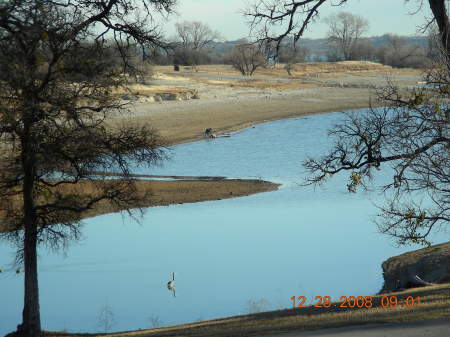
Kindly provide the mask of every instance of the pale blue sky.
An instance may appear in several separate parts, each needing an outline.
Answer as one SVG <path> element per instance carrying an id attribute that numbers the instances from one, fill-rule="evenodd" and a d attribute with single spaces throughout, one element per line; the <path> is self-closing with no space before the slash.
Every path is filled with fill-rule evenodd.
<path id="1" fill-rule="evenodd" d="M 421 12 L 412 16 L 407 14 L 416 11 L 418 7 L 418 0 L 410 0 L 406 5 L 404 0 L 349 0 L 347 5 L 339 7 L 333 7 L 329 5 L 322 8 L 321 15 L 322 19 L 328 15 L 340 11 L 345 10 L 364 17 L 369 20 L 370 26 L 370 30 L 368 35 L 381 35 L 385 33 L 395 33 L 401 35 L 417 35 L 417 26 L 424 23 L 426 16 L 430 17 L 430 12 L 426 1 Z M 176 21 L 191 20 L 196 20 L 206 23 L 212 28 L 219 31 L 224 36 L 226 40 L 234 40 L 248 35 L 248 27 L 246 26 L 245 19 L 239 11 L 245 8 L 245 1 L 254 1 L 251 0 L 179 0 L 179 5 L 177 11 L 180 14 L 164 24 L 164 30 L 169 33 L 173 33 L 173 26 Z M 327 30 L 327 26 L 322 22 L 318 21 L 310 26 L 309 30 L 304 37 L 313 38 L 318 38 L 325 37 Z"/>

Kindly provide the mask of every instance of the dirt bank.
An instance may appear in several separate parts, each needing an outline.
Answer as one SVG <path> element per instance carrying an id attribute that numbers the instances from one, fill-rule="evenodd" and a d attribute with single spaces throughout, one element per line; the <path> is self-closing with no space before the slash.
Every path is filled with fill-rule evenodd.
<path id="1" fill-rule="evenodd" d="M 206 177 L 203 179 L 167 181 L 156 181 L 142 180 L 136 182 L 137 192 L 140 201 L 130 208 L 161 206 L 166 206 L 176 204 L 190 203 L 247 196 L 253 194 L 276 190 L 280 186 L 270 182 L 259 180 L 225 179 L 221 178 Z M 110 203 L 104 202 L 100 202 L 92 209 L 82 214 L 83 219 L 108 213 L 117 212 L 123 210 L 113 207 Z M 95 187 L 90 181 L 81 181 L 76 187 L 70 186 L 72 194 L 74 188 L 78 188 L 78 194 L 82 196 L 85 193 L 95 193 Z M 0 223 L 0 233 L 11 229 Z M 21 205 L 20 200 L 17 200 L 17 205 Z"/>
<path id="2" fill-rule="evenodd" d="M 416 276 L 425 281 L 433 283 L 441 283 L 450 282 L 450 242 L 440 244 L 406 253 L 398 256 L 392 257 L 385 261 L 382 265 L 383 270 L 384 284 L 381 292 L 386 292 L 395 291 L 406 288 L 414 287 L 419 285 Z"/>
<path id="3" fill-rule="evenodd" d="M 191 203 L 247 196 L 253 194 L 276 190 L 281 185 L 261 180 L 227 179 L 219 179 L 215 180 L 210 177 L 205 179 L 166 181 L 153 181 L 143 180 L 137 182 L 137 194 L 141 196 L 141 202 L 134 207 L 144 207 L 165 206 L 177 204 Z M 107 213 L 120 211 L 120 209 L 116 209 L 107 204 L 101 204 L 95 209 L 84 214 L 85 218 Z M 89 187 L 81 187 L 81 190 L 89 190 Z"/>

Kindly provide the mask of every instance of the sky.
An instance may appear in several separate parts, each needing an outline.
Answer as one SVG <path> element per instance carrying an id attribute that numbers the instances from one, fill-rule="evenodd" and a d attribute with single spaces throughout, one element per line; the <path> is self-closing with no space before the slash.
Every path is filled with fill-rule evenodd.
<path id="1" fill-rule="evenodd" d="M 417 26 L 423 24 L 427 18 L 432 16 L 426 1 L 422 10 L 418 14 L 408 15 L 417 10 L 420 0 L 409 0 L 405 5 L 405 0 L 348 0 L 347 4 L 339 7 L 327 5 L 320 10 L 320 20 L 312 24 L 304 37 L 309 38 L 322 38 L 326 36 L 328 28 L 322 19 L 329 15 L 341 11 L 347 11 L 365 18 L 369 21 L 370 27 L 367 36 L 375 36 L 387 33 L 395 33 L 399 35 L 423 35 L 417 32 Z M 246 3 L 251 3 L 257 0 L 178 0 L 177 15 L 164 23 L 163 28 L 170 35 L 174 34 L 174 24 L 185 20 L 192 21 L 200 21 L 209 25 L 212 29 L 220 32 L 225 40 L 234 40 L 248 36 L 249 30 L 244 17 L 241 13 L 246 7 Z M 337 2 L 337 0 L 331 0 L 330 2 Z"/>

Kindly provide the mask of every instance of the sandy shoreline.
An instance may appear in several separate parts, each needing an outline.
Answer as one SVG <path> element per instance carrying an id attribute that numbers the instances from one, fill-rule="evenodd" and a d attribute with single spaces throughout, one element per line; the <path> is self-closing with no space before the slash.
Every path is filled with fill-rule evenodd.
<path id="1" fill-rule="evenodd" d="M 130 208 L 131 209 L 173 205 L 226 199 L 247 196 L 253 194 L 267 192 L 277 190 L 280 185 L 272 182 L 254 179 L 229 179 L 210 177 L 200 177 L 197 179 L 185 179 L 170 181 L 148 180 L 136 180 L 136 192 L 139 201 Z M 89 218 L 105 214 L 125 211 L 105 201 L 101 201 L 94 208 L 81 214 L 83 220 Z M 78 186 L 81 195 L 84 193 L 90 193 L 96 189 L 90 181 L 81 181 Z M 0 221 L 0 233 L 13 230 L 4 223 Z"/>
<path id="2" fill-rule="evenodd" d="M 213 68 L 204 67 L 197 72 L 175 73 L 168 71 L 162 74 L 147 87 L 156 92 L 160 86 L 161 90 L 182 91 L 189 90 L 198 92 L 199 99 L 155 102 L 140 102 L 130 105 L 130 114 L 118 117 L 115 121 L 119 123 L 130 122 L 150 126 L 158 130 L 166 145 L 171 145 L 195 141 L 204 139 L 204 131 L 209 127 L 221 134 L 240 130 L 264 122 L 323 113 L 336 112 L 382 105 L 377 100 L 376 89 L 385 85 L 388 77 L 401 87 L 415 85 L 420 78 L 420 72 L 396 72 L 387 73 L 385 67 L 378 71 L 335 73 L 327 73 L 321 77 L 298 76 L 290 79 L 274 71 L 273 76 L 262 75 L 249 79 L 237 75 L 224 66 Z M 145 92 L 145 86 L 140 92 Z"/>
<path id="3" fill-rule="evenodd" d="M 370 107 L 368 93 L 353 89 L 352 93 L 345 92 L 342 100 L 338 99 L 319 103 L 307 103 L 292 98 L 289 102 L 274 100 L 267 102 L 242 99 L 238 102 L 228 102 L 204 107 L 188 106 L 189 102 L 184 102 L 180 104 L 186 104 L 183 112 L 175 111 L 171 113 L 172 119 L 168 119 L 163 113 L 139 114 L 140 111 L 147 110 L 149 106 L 137 104 L 134 108 L 138 113 L 133 119 L 141 125 L 146 124 L 155 128 L 159 131 L 165 145 L 172 145 L 197 141 L 205 139 L 203 131 L 210 127 L 215 130 L 217 134 L 230 133 L 250 127 L 260 123 L 284 119 L 303 117 L 318 114 L 365 108 Z M 358 98 L 348 102 L 348 94 Z M 170 102 L 166 108 L 171 109 Z M 327 91 L 322 90 L 322 95 Z M 208 111 L 207 116 L 204 111 Z"/>

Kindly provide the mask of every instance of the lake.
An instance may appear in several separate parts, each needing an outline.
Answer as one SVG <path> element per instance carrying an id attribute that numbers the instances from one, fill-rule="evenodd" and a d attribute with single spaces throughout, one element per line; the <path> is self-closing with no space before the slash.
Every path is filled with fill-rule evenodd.
<path id="1" fill-rule="evenodd" d="M 175 146 L 170 150 L 172 159 L 161 168 L 149 169 L 136 169 L 136 173 L 173 175 L 226 176 L 232 178 L 259 178 L 283 184 L 279 190 L 247 197 L 148 209 L 140 224 L 118 214 L 111 214 L 88 219 L 85 223 L 83 240 L 70 246 L 66 256 L 41 249 L 39 269 L 42 323 L 45 330 L 66 330 L 72 332 L 102 332 L 98 319 L 102 309 L 108 307 L 114 315 L 111 331 L 133 330 L 248 313 L 252 311 L 292 307 L 290 296 L 306 296 L 310 301 L 316 296 L 330 296 L 336 300 L 341 296 L 363 296 L 376 293 L 383 285 L 381 263 L 389 257 L 419 247 L 413 246 L 399 248 L 385 236 L 379 234 L 372 220 L 378 211 L 374 204 L 382 204 L 383 197 L 375 192 L 347 193 L 348 174 L 335 177 L 322 187 L 302 187 L 304 174 L 301 164 L 307 155 L 317 156 L 327 151 L 330 144 L 326 131 L 342 118 L 342 114 L 333 113 L 266 123 L 235 133 L 229 138 L 220 138 Z M 23 297 L 23 275 L 11 271 L 0 274 L 0 336 L 13 330 L 20 321 Z M 5 242 L 0 242 L 0 268 L 8 268 L 14 250 Z M 176 298 L 165 286 L 176 272 Z M 374 183 L 379 184 L 389 178 L 389 169 L 378 172 Z M 433 243 L 448 242 L 448 233 L 435 233 Z"/>

